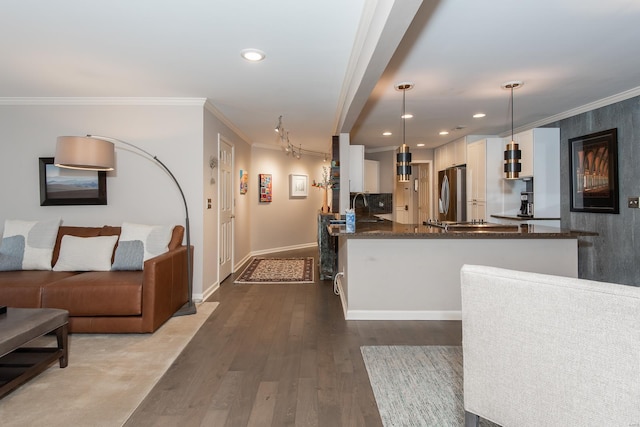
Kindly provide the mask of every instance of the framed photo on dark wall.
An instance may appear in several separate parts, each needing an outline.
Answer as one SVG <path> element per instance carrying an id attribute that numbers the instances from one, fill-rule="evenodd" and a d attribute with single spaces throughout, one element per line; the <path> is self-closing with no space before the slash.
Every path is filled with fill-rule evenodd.
<path id="1" fill-rule="evenodd" d="M 617 128 L 569 139 L 569 162 L 571 174 L 570 184 L 571 188 L 571 196 L 570 211 L 575 212 L 586 212 L 619 214 L 618 168 L 617 155 Z"/>
<path id="2" fill-rule="evenodd" d="M 65 205 L 107 205 L 106 172 L 102 171 L 78 170 L 55 167 L 53 157 L 40 157 L 39 162 L 40 196 L 40 206 Z"/>

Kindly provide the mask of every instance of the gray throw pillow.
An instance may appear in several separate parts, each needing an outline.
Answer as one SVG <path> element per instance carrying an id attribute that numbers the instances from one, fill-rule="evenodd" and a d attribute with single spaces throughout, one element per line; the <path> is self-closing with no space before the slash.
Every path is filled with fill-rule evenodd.
<path id="1" fill-rule="evenodd" d="M 22 266 L 25 247 L 25 238 L 21 235 L 17 235 L 3 238 L 0 247 L 0 271 L 7 271 L 22 270 Z"/>
<path id="2" fill-rule="evenodd" d="M 120 241 L 117 246 L 112 267 L 112 271 L 123 270 L 143 270 L 144 254 L 144 246 L 142 241 L 138 240 L 131 240 L 129 241 Z"/>

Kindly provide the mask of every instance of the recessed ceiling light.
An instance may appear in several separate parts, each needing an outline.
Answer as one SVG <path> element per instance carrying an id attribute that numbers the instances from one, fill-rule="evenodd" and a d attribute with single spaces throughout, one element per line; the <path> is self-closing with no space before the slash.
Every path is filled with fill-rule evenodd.
<path id="1" fill-rule="evenodd" d="M 447 135 L 450 133 L 447 131 L 443 131 L 439 132 L 439 135 Z"/>
<path id="2" fill-rule="evenodd" d="M 250 48 L 248 49 L 243 49 L 241 52 L 241 56 L 246 60 L 252 62 L 258 62 L 264 59 L 266 55 L 265 54 L 265 53 L 257 49 Z"/>
<path id="3" fill-rule="evenodd" d="M 413 114 L 407 113 L 403 115 L 400 117 L 403 119 L 409 119 L 414 117 Z"/>
<path id="4" fill-rule="evenodd" d="M 473 118 L 482 118 L 486 116 L 486 114 L 484 113 L 477 113 L 473 115 Z"/>
<path id="5" fill-rule="evenodd" d="M 386 131 L 385 133 L 384 131 L 382 135 L 385 136 L 391 136 L 392 134 L 392 132 Z"/>
<path id="6" fill-rule="evenodd" d="M 419 143 L 418 142 L 417 147 L 423 147 L 426 145 L 423 143 Z"/>

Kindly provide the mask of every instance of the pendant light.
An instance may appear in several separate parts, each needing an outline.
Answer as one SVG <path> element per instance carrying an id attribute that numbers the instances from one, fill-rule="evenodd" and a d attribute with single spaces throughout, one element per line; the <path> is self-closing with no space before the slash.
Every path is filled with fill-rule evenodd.
<path id="1" fill-rule="evenodd" d="M 518 179 L 521 171 L 521 165 L 520 161 L 521 157 L 521 151 L 518 144 L 514 140 L 514 114 L 513 93 L 514 89 L 520 88 L 524 83 L 521 81 L 513 81 L 502 84 L 504 85 L 500 86 L 504 89 L 510 89 L 511 93 L 511 142 L 506 147 L 504 154 L 504 171 L 506 179 Z"/>
<path id="2" fill-rule="evenodd" d="M 404 82 L 396 85 L 395 89 L 403 92 L 402 116 L 402 144 L 398 150 L 396 164 L 398 182 L 409 182 L 411 175 L 411 154 L 405 140 L 405 123 L 407 116 L 405 111 L 406 103 L 406 91 L 410 90 L 414 87 L 414 83 Z"/>

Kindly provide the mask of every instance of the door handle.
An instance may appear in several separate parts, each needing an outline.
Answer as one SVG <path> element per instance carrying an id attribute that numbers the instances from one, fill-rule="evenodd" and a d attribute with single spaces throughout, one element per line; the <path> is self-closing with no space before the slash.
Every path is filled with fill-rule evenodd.
<path id="1" fill-rule="evenodd" d="M 234 219 L 235 217 L 235 215 L 233 214 L 229 216 L 231 217 L 229 218 Z"/>

